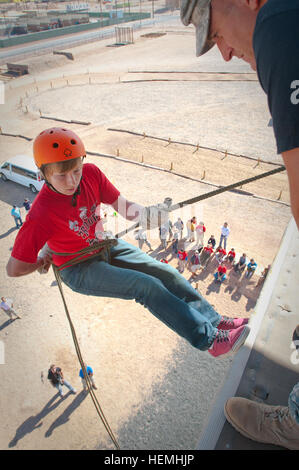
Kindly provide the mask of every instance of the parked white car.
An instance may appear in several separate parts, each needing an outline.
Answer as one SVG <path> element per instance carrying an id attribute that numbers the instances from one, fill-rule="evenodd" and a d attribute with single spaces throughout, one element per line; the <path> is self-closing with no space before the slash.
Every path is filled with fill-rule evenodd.
<path id="1" fill-rule="evenodd" d="M 13 157 L 2 164 L 0 168 L 0 176 L 3 181 L 11 180 L 22 185 L 30 188 L 33 193 L 40 191 L 44 183 L 42 179 L 39 171 L 35 164 L 33 158 L 26 155 L 18 155 Z"/>

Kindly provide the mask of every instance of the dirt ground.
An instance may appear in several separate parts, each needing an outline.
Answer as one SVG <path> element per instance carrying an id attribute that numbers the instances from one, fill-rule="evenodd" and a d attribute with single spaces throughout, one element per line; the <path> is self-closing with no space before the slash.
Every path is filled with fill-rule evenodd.
<path id="1" fill-rule="evenodd" d="M 272 160 L 273 144 L 268 129 L 259 134 L 257 121 L 244 129 L 239 145 L 218 147 L 219 129 L 210 127 L 205 145 L 216 150 L 197 149 L 198 139 L 188 137 L 193 86 L 199 85 L 200 78 L 192 79 L 192 87 L 184 97 L 187 109 L 180 108 L 177 132 L 173 123 L 177 118 L 174 112 L 178 89 L 161 76 L 158 86 L 153 74 L 136 78 L 129 73 L 130 68 L 149 71 L 170 69 L 177 63 L 177 70 L 195 72 L 193 35 L 182 36 L 179 27 L 177 33 L 173 32 L 155 39 L 135 38 L 135 44 L 123 49 L 107 48 L 105 42 L 73 49 L 76 64 L 59 59 L 54 65 L 50 55 L 32 59 L 34 78 L 15 79 L 7 88 L 6 102 L 1 111 L 1 131 L 33 138 L 44 128 L 62 125 L 73 129 L 83 138 L 87 150 L 108 156 L 88 155 L 88 161 L 96 164 L 127 198 L 146 205 L 160 202 L 168 195 L 178 202 L 215 189 L 214 185 L 225 185 L 269 170 L 280 162 L 275 155 Z M 122 449 L 194 449 L 216 394 L 231 363 L 231 359 L 216 361 L 206 353 L 195 350 L 157 320 L 136 302 L 80 296 L 63 287 L 85 360 L 94 368 L 99 400 Z M 22 319 L 9 323 L 3 312 L 0 317 L 0 338 L 5 344 L 5 363 L 0 365 L 2 387 L 0 449 L 113 449 L 112 444 L 97 416 L 90 398 L 82 393 L 78 375 L 79 367 L 59 292 L 52 271 L 42 277 L 38 274 L 13 279 L 6 276 L 5 267 L 17 233 L 10 212 L 12 204 L 21 205 L 24 197 L 34 198 L 29 190 L 13 183 L 0 181 L 1 247 L 1 294 L 12 299 Z M 173 222 L 179 216 L 186 222 L 193 214 L 204 221 L 207 228 L 206 240 L 212 232 L 219 241 L 220 226 L 227 220 L 231 230 L 227 248 L 235 247 L 238 257 L 244 252 L 258 262 L 257 274 L 248 280 L 229 271 L 227 282 L 217 287 L 213 282 L 213 272 L 217 269 L 215 260 L 191 282 L 191 272 L 186 269 L 184 275 L 215 307 L 220 314 L 251 317 L 260 291 L 256 286 L 260 272 L 274 259 L 290 215 L 287 179 L 284 172 L 241 188 L 244 193 L 228 192 L 172 213 Z M 231 70 L 242 83 L 233 106 L 246 102 L 246 85 L 250 94 L 247 104 L 266 123 L 267 115 L 257 90 L 257 99 L 251 99 L 259 86 L 243 65 L 231 64 Z M 61 365 L 66 376 L 77 389 L 77 395 L 69 395 L 61 402 L 47 381 L 47 369 L 52 362 Z M 32 153 L 32 142 L 23 138 L 0 135 L 1 161 L 18 153 Z M 219 95 L 213 103 L 213 113 L 218 106 L 215 118 L 230 107 L 229 92 L 224 103 L 221 93 L 224 85 L 223 72 L 227 71 L 217 55 L 207 61 L 206 73 L 216 69 L 219 73 Z M 166 253 L 161 250 L 157 230 L 147 234 L 155 251 L 151 255 L 159 259 L 165 256 L 174 267 L 178 266 L 169 244 Z M 108 224 L 116 233 L 124 227 L 125 221 L 109 212 Z M 265 163 L 259 162 L 251 144 L 256 139 L 264 144 Z M 89 126 L 44 119 L 40 116 L 89 121 Z M 139 98 L 132 102 L 132 92 L 126 92 L 128 79 L 134 88 L 134 97 L 138 86 Z M 234 129 L 239 124 L 225 111 L 228 124 Z M 185 83 L 178 74 L 173 80 L 181 91 Z M 96 57 L 105 58 L 101 71 L 96 71 Z M 141 109 L 142 95 L 151 94 L 147 105 Z M 211 97 L 217 90 L 206 76 L 205 88 L 212 86 Z M 131 243 L 137 244 L 131 231 L 126 237 Z M 159 99 L 163 101 L 164 108 L 156 112 Z M 173 50 L 178 54 L 162 55 L 163 46 L 166 52 Z M 191 255 L 196 244 L 187 244 Z M 88 71 L 83 85 L 82 70 Z M 142 162 L 159 168 L 142 166 Z M 182 52 L 182 42 L 188 54 Z M 120 130 L 140 133 L 135 135 Z M 101 111 L 107 120 L 101 119 Z"/>

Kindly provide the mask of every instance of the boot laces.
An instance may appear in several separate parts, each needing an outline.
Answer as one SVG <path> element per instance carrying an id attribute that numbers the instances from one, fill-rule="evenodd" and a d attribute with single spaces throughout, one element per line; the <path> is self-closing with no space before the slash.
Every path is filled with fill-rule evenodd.
<path id="1" fill-rule="evenodd" d="M 288 410 L 289 411 L 287 407 L 278 407 L 278 408 L 272 411 L 265 412 L 265 416 L 270 418 L 277 419 L 281 422 L 283 422 L 281 421 L 289 416 Z"/>

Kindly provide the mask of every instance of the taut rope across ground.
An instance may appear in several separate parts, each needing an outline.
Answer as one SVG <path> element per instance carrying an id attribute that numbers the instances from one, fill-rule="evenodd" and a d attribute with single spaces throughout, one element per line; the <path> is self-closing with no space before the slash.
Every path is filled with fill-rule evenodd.
<path id="1" fill-rule="evenodd" d="M 267 172 L 262 173 L 253 177 L 242 180 L 237 182 L 200 195 L 190 199 L 188 199 L 172 205 L 169 207 L 168 212 L 172 212 L 173 211 L 191 204 L 193 204 L 209 198 L 215 196 L 224 192 L 232 190 L 236 188 L 252 182 L 256 180 L 264 178 L 286 170 L 284 166 L 279 167 L 274 169 Z M 117 238 L 120 238 L 129 232 L 133 230 L 139 226 L 139 223 L 135 223 L 134 225 L 114 236 Z"/>

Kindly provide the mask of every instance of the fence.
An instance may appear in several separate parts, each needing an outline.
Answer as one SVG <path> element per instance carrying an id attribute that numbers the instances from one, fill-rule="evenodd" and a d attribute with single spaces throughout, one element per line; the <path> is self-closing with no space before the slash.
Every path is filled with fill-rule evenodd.
<path id="1" fill-rule="evenodd" d="M 115 27 L 116 44 L 133 44 L 134 40 L 133 39 L 133 28 L 131 27 Z"/>
<path id="2" fill-rule="evenodd" d="M 132 21 L 142 20 L 150 18 L 150 13 L 136 13 L 132 14 L 125 14 L 123 18 L 119 18 L 103 19 L 98 21 L 94 23 L 80 24 L 70 26 L 32 33 L 22 35 L 15 37 L 11 37 L 3 39 L 0 39 L 0 48 L 4 48 L 17 45 L 38 41 L 44 39 L 57 38 L 55 37 L 63 36 L 69 34 L 74 34 L 80 32 L 86 32 L 91 31 L 96 29 L 100 29 L 105 27 L 127 22 Z"/>

